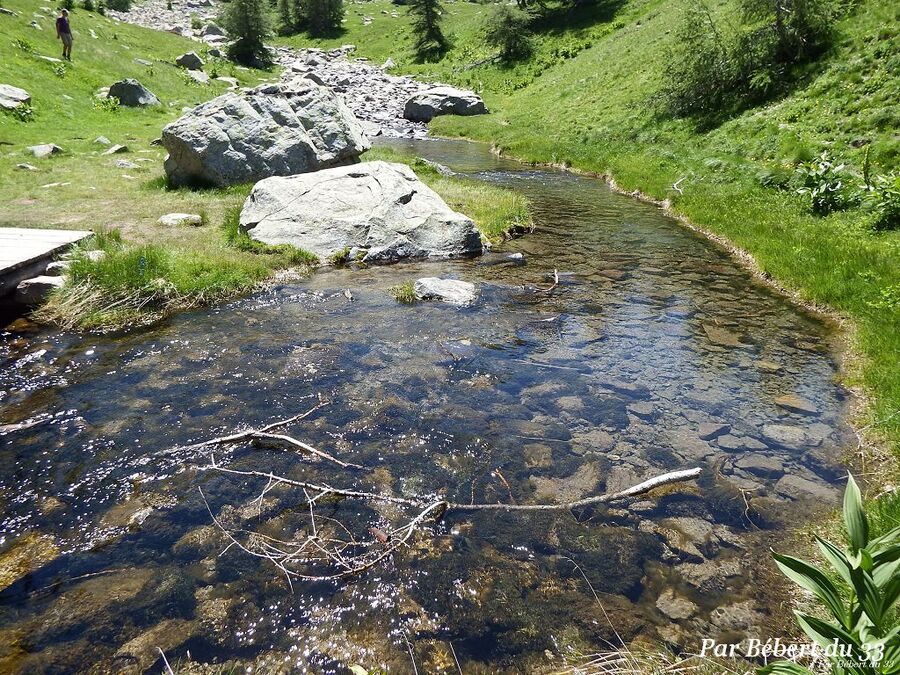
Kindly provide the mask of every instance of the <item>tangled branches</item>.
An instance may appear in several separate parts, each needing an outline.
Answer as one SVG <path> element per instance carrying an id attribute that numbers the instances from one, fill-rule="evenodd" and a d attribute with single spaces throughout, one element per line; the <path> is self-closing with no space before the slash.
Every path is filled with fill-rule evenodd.
<path id="1" fill-rule="evenodd" d="M 261 507 L 266 496 L 277 487 L 297 491 L 302 495 L 305 510 L 304 525 L 289 538 L 281 539 L 248 529 L 229 529 L 213 512 L 201 490 L 201 495 L 215 525 L 229 541 L 226 550 L 235 547 L 252 556 L 269 561 L 283 573 L 291 587 L 293 580 L 330 581 L 356 576 L 384 562 L 408 546 L 414 535 L 432 523 L 441 521 L 448 512 L 505 511 L 562 511 L 622 501 L 648 493 L 662 486 L 693 480 L 701 474 L 700 467 L 662 474 L 620 491 L 593 496 L 571 502 L 547 504 L 487 503 L 456 503 L 435 495 L 419 495 L 404 497 L 289 478 L 265 471 L 237 469 L 222 465 L 213 454 L 207 469 L 229 475 L 265 480 L 265 485 L 255 500 Z M 274 429 L 283 427 L 307 417 L 326 404 L 321 402 L 305 413 L 256 429 L 252 429 L 198 443 L 189 447 L 198 449 L 248 440 L 274 440 L 345 469 L 368 470 L 361 465 L 344 461 L 284 434 L 270 433 Z M 346 523 L 322 513 L 326 504 L 334 506 L 345 501 L 366 505 L 388 505 L 406 514 L 403 524 L 386 531 L 373 526 L 367 528 L 364 535 L 354 533 Z"/>

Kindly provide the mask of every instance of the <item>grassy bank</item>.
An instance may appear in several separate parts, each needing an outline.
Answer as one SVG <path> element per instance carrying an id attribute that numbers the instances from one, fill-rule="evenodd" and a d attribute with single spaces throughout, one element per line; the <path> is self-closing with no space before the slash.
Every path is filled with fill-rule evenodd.
<path id="1" fill-rule="evenodd" d="M 670 201 L 673 211 L 752 254 L 762 271 L 807 302 L 829 308 L 852 320 L 852 360 L 847 371 L 847 382 L 864 387 L 872 401 L 860 423 L 900 452 L 900 401 L 900 232 L 878 233 L 871 230 L 872 215 L 858 207 L 820 217 L 811 213 L 804 199 L 791 189 L 790 178 L 797 166 L 825 150 L 850 168 L 844 182 L 860 184 L 866 146 L 875 174 L 898 168 L 900 77 L 896 6 L 884 0 L 863 0 L 838 24 L 835 45 L 822 59 L 801 71 L 791 90 L 782 97 L 701 129 L 690 120 L 668 118 L 660 111 L 659 94 L 664 84 L 667 54 L 690 1 L 631 0 L 601 3 L 548 16 L 534 40 L 533 56 L 508 66 L 489 60 L 493 53 L 480 37 L 480 26 L 491 7 L 467 3 L 446 4 L 445 27 L 454 37 L 454 47 L 440 63 L 414 64 L 405 13 L 384 0 L 371 3 L 351 6 L 344 34 L 329 41 L 290 37 L 285 42 L 323 46 L 350 42 L 375 63 L 391 57 L 400 71 L 472 88 L 482 93 L 493 114 L 473 118 L 443 117 L 432 122 L 433 132 L 491 142 L 506 154 L 537 162 L 549 162 L 612 176 L 620 187 Z M 735 1 L 716 4 L 712 11 L 722 17 L 736 12 Z"/>
<path id="2" fill-rule="evenodd" d="M 61 47 L 54 30 L 54 13 L 35 20 L 33 4 L 25 0 L 4 0 L 4 5 L 18 16 L 0 15 L 0 82 L 23 88 L 33 97 L 25 114 L 0 114 L 0 226 L 90 229 L 101 234 L 89 246 L 105 251 L 100 261 L 77 255 L 66 285 L 36 316 L 65 328 L 105 329 L 152 321 L 173 312 L 215 302 L 254 289 L 282 269 L 307 274 L 316 259 L 292 247 L 266 247 L 251 241 L 237 229 L 237 211 L 251 188 L 247 185 L 211 190 L 167 189 L 162 165 L 166 151 L 155 143 L 163 126 L 189 108 L 228 90 L 227 83 L 214 80 L 208 85 L 198 85 L 173 63 L 178 54 L 197 49 L 207 59 L 206 73 L 237 78 L 243 86 L 252 86 L 277 74 L 243 68 L 206 56 L 203 45 L 178 36 L 124 24 L 81 10 L 73 10 L 71 21 L 76 39 L 72 64 L 53 61 Z M 490 241 L 500 241 L 506 232 L 530 221 L 523 200 L 509 191 L 442 176 L 423 163 L 416 163 L 415 170 L 455 208 L 471 215 Z M 125 77 L 134 77 L 156 94 L 164 105 L 147 109 L 109 108 L 95 97 L 97 90 Z M 200 227 L 158 225 L 159 216 L 174 212 L 202 214 L 205 224 Z M 64 151 L 47 159 L 34 159 L 25 148 L 39 143 L 56 143 Z M 121 154 L 103 155 L 107 147 L 94 142 L 99 135 L 128 148 Z M 401 157 L 375 150 L 371 157 L 401 161 Z M 17 169 L 21 163 L 31 164 L 36 170 Z M 34 19 L 42 29 L 30 26 Z"/>

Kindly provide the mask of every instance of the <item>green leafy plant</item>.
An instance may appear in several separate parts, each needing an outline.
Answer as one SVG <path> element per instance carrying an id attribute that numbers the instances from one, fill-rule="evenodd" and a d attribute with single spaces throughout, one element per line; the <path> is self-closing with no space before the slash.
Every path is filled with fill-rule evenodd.
<path id="1" fill-rule="evenodd" d="M 15 48 L 27 53 L 31 54 L 35 52 L 35 48 L 33 44 L 27 40 L 23 38 L 19 37 L 13 41 L 13 45 Z"/>
<path id="2" fill-rule="evenodd" d="M 860 188 L 862 203 L 874 213 L 873 229 L 877 231 L 888 231 L 900 228 L 900 173 L 892 171 L 886 175 L 880 175 L 870 182 L 868 180 Z"/>
<path id="3" fill-rule="evenodd" d="M 800 612 L 795 612 L 798 625 L 828 659 L 833 675 L 887 675 L 900 673 L 900 629 L 894 607 L 900 595 L 900 525 L 878 537 L 872 537 L 859 489 L 852 476 L 848 476 L 843 505 L 843 519 L 847 534 L 847 546 L 841 547 L 817 536 L 817 545 L 833 571 L 832 575 L 801 559 L 773 553 L 777 565 L 784 575 L 816 598 L 830 617 L 826 620 Z M 757 670 L 760 675 L 813 675 L 811 670 L 792 662 L 779 661 Z"/>
<path id="4" fill-rule="evenodd" d="M 95 6 L 93 0 L 83 0 L 82 4 L 82 8 L 87 11 L 91 12 L 95 11 Z"/>
<path id="5" fill-rule="evenodd" d="M 405 304 L 412 304 L 416 302 L 418 298 L 417 299 L 413 282 L 408 281 L 392 287 L 389 289 L 389 293 L 393 296 L 396 301 Z"/>
<path id="6" fill-rule="evenodd" d="M 29 122 L 34 120 L 34 110 L 30 105 L 24 104 L 20 104 L 12 108 L 4 108 L 3 111 L 22 122 Z"/>
<path id="7" fill-rule="evenodd" d="M 842 176 L 846 168 L 844 164 L 836 164 L 825 150 L 815 161 L 801 164 L 796 171 L 802 185 L 797 189 L 797 193 L 808 198 L 811 211 L 818 215 L 825 215 L 845 207 L 847 203 Z"/>
<path id="8" fill-rule="evenodd" d="M 53 66 L 53 71 L 56 76 L 60 78 L 64 78 L 67 73 L 67 69 L 65 64 L 57 64 Z"/>
<path id="9" fill-rule="evenodd" d="M 119 110 L 120 102 L 118 98 L 105 96 L 95 96 L 93 99 L 93 107 L 96 109 L 111 112 L 115 112 Z"/>
<path id="10" fill-rule="evenodd" d="M 131 7 L 131 0 L 105 0 L 108 8 L 116 11 L 125 12 L 129 11 Z"/>

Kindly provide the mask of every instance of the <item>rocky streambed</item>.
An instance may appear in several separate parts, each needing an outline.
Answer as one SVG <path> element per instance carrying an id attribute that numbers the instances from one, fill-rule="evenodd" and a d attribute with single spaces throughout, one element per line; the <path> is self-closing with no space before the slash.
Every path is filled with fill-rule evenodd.
<path id="1" fill-rule="evenodd" d="M 284 672 L 344 672 L 352 663 L 409 673 L 411 654 L 421 672 L 456 672 L 454 653 L 466 672 L 553 672 L 564 656 L 604 649 L 610 641 L 650 637 L 691 649 L 700 637 L 777 636 L 781 593 L 767 555 L 786 528 L 837 502 L 843 472 L 837 458 L 854 437 L 846 421 L 847 395 L 836 383 L 828 329 L 759 285 L 725 255 L 651 206 L 613 193 L 600 181 L 559 172 L 536 170 L 493 156 L 486 147 L 461 142 L 394 140 L 392 148 L 524 193 L 533 203 L 538 230 L 482 258 L 381 266 L 347 265 L 210 310 L 187 313 L 147 331 L 109 337 L 56 334 L 21 323 L 0 336 L 0 496 L 0 570 L 0 670 L 18 672 L 159 669 L 161 647 L 169 659 Z M 321 395 L 329 404 L 285 431 L 372 472 L 350 473 L 278 448 L 243 443 L 216 453 L 217 460 L 235 469 L 267 472 L 403 496 L 440 493 L 455 501 L 530 503 L 570 499 L 618 489 L 671 469 L 701 466 L 702 481 L 621 507 L 543 514 L 461 514 L 430 527 L 402 554 L 351 581 L 287 584 L 274 566 L 231 547 L 213 522 L 278 538 L 298 536 L 308 525 L 301 498 L 291 489 L 270 490 L 259 500 L 266 481 L 211 471 L 209 453 L 188 444 L 248 425 L 257 426 L 307 410 Z M 390 289 L 402 281 L 435 276 L 472 283 L 477 291 L 464 308 L 445 303 L 399 304 Z M 396 509 L 335 502 L 326 514 L 363 536 L 373 526 L 387 532 L 404 517 Z"/>

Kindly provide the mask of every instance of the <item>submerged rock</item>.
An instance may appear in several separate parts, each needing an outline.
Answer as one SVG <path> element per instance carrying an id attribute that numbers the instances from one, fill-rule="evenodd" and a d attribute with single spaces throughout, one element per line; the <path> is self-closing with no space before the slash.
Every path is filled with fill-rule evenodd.
<path id="1" fill-rule="evenodd" d="M 160 623 L 123 645 L 115 654 L 112 661 L 113 671 L 120 674 L 139 675 L 145 672 L 155 663 L 161 659 L 161 651 L 165 653 L 176 648 L 192 637 L 197 631 L 197 624 L 190 621 L 178 619 L 169 619 Z"/>
<path id="2" fill-rule="evenodd" d="M 274 177 L 258 182 L 244 204 L 239 223 L 253 239 L 269 244 L 290 244 L 327 259 L 342 251 L 358 248 L 364 261 L 394 261 L 402 258 L 453 257 L 482 252 L 482 243 L 473 222 L 465 216 L 452 210 L 438 195 L 418 179 L 409 167 L 403 164 L 377 161 L 286 177 Z"/>
<path id="3" fill-rule="evenodd" d="M 473 92 L 446 86 L 441 86 L 417 93 L 407 100 L 403 114 L 404 118 L 412 121 L 427 122 L 436 116 L 450 114 L 467 116 L 471 115 L 486 114 L 488 111 L 481 97 Z"/>
<path id="4" fill-rule="evenodd" d="M 657 600 L 656 607 L 667 617 L 674 620 L 683 620 L 688 618 L 695 614 L 698 609 L 697 605 L 685 597 L 677 594 L 674 590 L 669 588 L 664 590 Z"/>
<path id="5" fill-rule="evenodd" d="M 51 536 L 29 533 L 15 540 L 7 550 L 0 555 L 0 591 L 4 590 L 21 578 L 33 572 L 59 556 L 60 552 Z"/>
<path id="6" fill-rule="evenodd" d="M 258 180 L 274 176 L 288 176 L 353 162 L 370 146 L 355 117 L 332 91 L 301 77 L 291 82 L 263 85 L 245 94 L 230 92 L 198 106 L 164 128 L 161 141 L 170 154 L 165 161 L 165 170 L 172 184 L 204 184 L 222 186 Z"/>
<path id="7" fill-rule="evenodd" d="M 420 300 L 436 300 L 460 306 L 471 305 L 476 299 L 477 295 L 475 285 L 471 283 L 452 279 L 443 279 L 434 277 L 416 279 L 414 286 L 416 298 Z"/>

